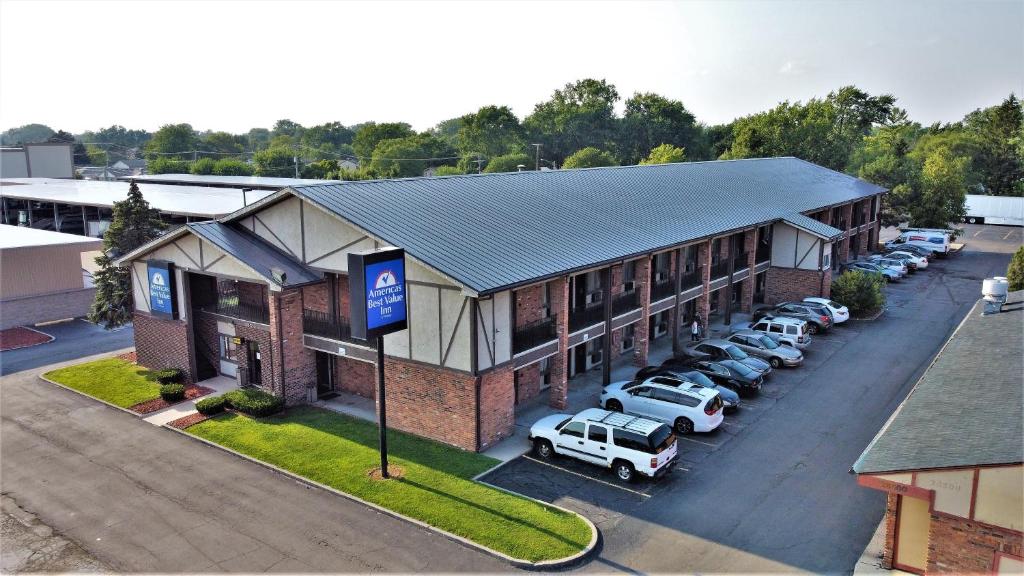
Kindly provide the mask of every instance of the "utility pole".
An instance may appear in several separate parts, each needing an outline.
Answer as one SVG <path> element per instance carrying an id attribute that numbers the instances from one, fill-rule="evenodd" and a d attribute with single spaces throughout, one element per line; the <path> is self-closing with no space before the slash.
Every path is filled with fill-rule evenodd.
<path id="1" fill-rule="evenodd" d="M 298 162 L 298 158 L 297 155 L 293 157 L 294 166 L 295 174 L 295 178 L 299 179 L 300 175 Z"/>
<path id="2" fill-rule="evenodd" d="M 535 170 L 539 171 L 540 153 L 541 144 L 539 143 L 530 144 L 536 148 L 536 153 Z"/>
<path id="3" fill-rule="evenodd" d="M 482 160 L 481 158 L 478 154 L 475 161 L 474 159 L 473 161 L 477 166 L 478 174 L 482 173 Z"/>

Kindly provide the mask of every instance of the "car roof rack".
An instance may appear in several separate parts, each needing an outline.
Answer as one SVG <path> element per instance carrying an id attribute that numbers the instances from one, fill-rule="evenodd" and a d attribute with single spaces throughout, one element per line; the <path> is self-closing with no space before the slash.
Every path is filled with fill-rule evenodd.
<path id="1" fill-rule="evenodd" d="M 637 432 L 645 435 L 651 432 L 655 428 L 658 423 L 640 417 L 634 416 L 619 412 L 609 412 L 601 418 L 593 421 L 624 429 L 625 430 Z"/>

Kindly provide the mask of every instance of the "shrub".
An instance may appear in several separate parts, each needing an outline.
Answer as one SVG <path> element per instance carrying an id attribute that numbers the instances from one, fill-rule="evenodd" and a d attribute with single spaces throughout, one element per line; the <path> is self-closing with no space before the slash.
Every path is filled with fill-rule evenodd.
<path id="1" fill-rule="evenodd" d="M 176 368 L 171 368 L 169 369 L 164 369 L 153 372 L 153 376 L 159 384 L 175 384 L 182 383 L 184 376 L 183 370 Z"/>
<path id="2" fill-rule="evenodd" d="M 228 402 L 227 398 L 219 395 L 202 399 L 196 402 L 195 406 L 198 412 L 204 415 L 212 415 L 220 413 L 226 409 Z"/>
<path id="3" fill-rule="evenodd" d="M 160 394 L 163 399 L 168 402 L 176 402 L 184 399 L 185 395 L 185 387 L 183 384 L 171 383 L 161 385 Z"/>
<path id="4" fill-rule="evenodd" d="M 244 413 L 254 416 L 265 416 L 276 413 L 282 409 L 284 405 L 284 399 L 259 390 L 249 389 L 240 389 L 227 392 L 224 396 L 230 406 L 235 409 Z"/>
<path id="5" fill-rule="evenodd" d="M 193 162 L 190 168 L 190 173 L 198 175 L 208 175 L 213 174 L 216 162 L 213 158 L 201 158 L 194 162 Z"/>
<path id="6" fill-rule="evenodd" d="M 1008 267 L 1006 275 L 1009 284 L 1008 291 L 1016 291 L 1024 289 L 1024 246 L 1021 246 L 1014 254 Z"/>
<path id="7" fill-rule="evenodd" d="M 831 298 L 847 306 L 853 315 L 867 315 L 881 310 L 885 303 L 885 295 L 883 289 L 885 282 L 883 276 L 855 270 L 851 270 L 844 273 L 832 282 L 831 289 Z"/>

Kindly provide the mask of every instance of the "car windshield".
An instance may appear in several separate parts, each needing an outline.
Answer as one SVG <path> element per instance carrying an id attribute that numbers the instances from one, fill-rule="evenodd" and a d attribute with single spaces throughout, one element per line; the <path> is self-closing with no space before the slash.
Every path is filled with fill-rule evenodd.
<path id="1" fill-rule="evenodd" d="M 725 350 L 730 357 L 736 360 L 742 360 L 750 357 L 744 352 L 732 344 L 725 347 Z"/>
<path id="2" fill-rule="evenodd" d="M 775 340 L 767 336 L 762 335 L 757 339 L 768 349 L 774 349 L 779 347 Z"/>
<path id="3" fill-rule="evenodd" d="M 710 388 L 715 386 L 713 382 L 705 375 L 699 372 L 693 371 L 695 372 L 689 372 L 684 374 L 685 377 L 690 380 L 699 385 Z"/>
<path id="4" fill-rule="evenodd" d="M 836 309 L 842 308 L 842 305 L 838 303 L 833 301 L 829 301 L 827 306 L 829 306 Z"/>
<path id="5" fill-rule="evenodd" d="M 730 365 L 730 367 L 742 376 L 750 378 L 756 374 L 754 370 L 748 366 L 739 362 L 735 362 Z"/>
<path id="6" fill-rule="evenodd" d="M 571 421 L 572 417 L 569 417 L 564 420 L 555 426 L 556 431 L 561 429 L 561 428 Z"/>
<path id="7" fill-rule="evenodd" d="M 665 425 L 661 425 L 652 432 L 648 437 L 649 442 L 651 447 L 655 453 L 659 453 L 670 447 L 675 440 L 674 436 L 670 428 Z"/>

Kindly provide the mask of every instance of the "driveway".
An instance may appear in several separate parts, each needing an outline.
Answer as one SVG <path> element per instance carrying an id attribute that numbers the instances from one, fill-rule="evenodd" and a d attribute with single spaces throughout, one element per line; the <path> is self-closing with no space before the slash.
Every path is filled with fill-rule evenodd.
<path id="1" fill-rule="evenodd" d="M 507 571 L 508 565 L 430 532 L 318 489 L 314 489 L 266 469 L 38 379 L 34 370 L 0 378 L 2 397 L 2 492 L 20 507 L 68 539 L 82 546 L 90 555 L 119 572 L 377 572 L 420 572 Z"/>
<path id="2" fill-rule="evenodd" d="M 130 325 L 110 331 L 81 319 L 44 326 L 37 329 L 56 338 L 51 342 L 26 348 L 0 352 L 0 375 L 6 375 L 47 365 L 134 346 L 133 329 Z"/>
<path id="3" fill-rule="evenodd" d="M 714 433 L 691 435 L 680 439 L 681 459 L 674 473 L 655 483 L 621 484 L 607 472 L 563 459 L 543 464 L 528 456 L 513 461 L 484 480 L 579 511 L 598 523 L 605 541 L 598 559 L 579 569 L 586 571 L 660 572 L 773 572 L 778 571 L 851 572 L 883 516 L 885 495 L 859 487 L 848 469 L 902 400 L 979 295 L 983 277 L 1005 273 L 1013 243 L 983 246 L 1000 253 L 979 252 L 969 244 L 966 252 L 942 261 L 900 284 L 888 286 L 888 308 L 876 322 L 850 322 L 815 338 L 803 368 L 777 370 L 764 389 Z"/>

